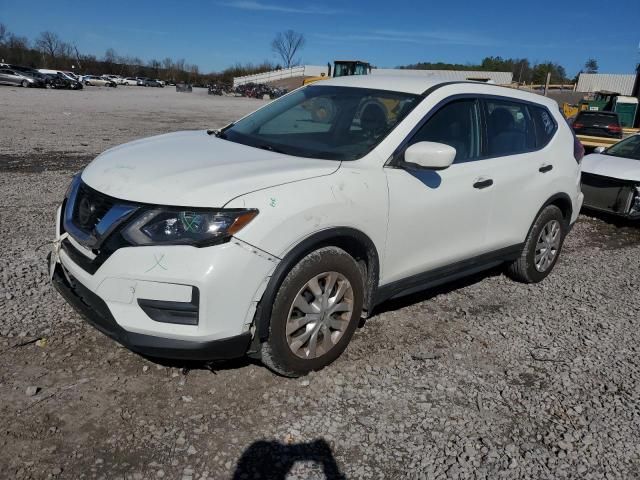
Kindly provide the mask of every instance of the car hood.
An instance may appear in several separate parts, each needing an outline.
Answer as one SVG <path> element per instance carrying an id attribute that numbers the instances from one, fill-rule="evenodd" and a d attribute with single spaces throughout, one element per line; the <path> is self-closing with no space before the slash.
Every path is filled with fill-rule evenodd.
<path id="1" fill-rule="evenodd" d="M 587 173 L 614 178 L 640 182 L 640 160 L 636 160 L 632 159 L 600 154 L 591 154 L 584 157 L 582 165 L 582 171 Z"/>
<path id="2" fill-rule="evenodd" d="M 340 163 L 335 161 L 303 158 L 275 153 L 220 139 L 203 131 L 183 131 L 137 140 L 108 150 L 100 155 L 87 166 L 82 173 L 82 180 L 92 188 L 113 197 L 136 202 L 193 207 L 221 207 L 237 196 L 273 186 L 331 174 L 339 168 Z"/>

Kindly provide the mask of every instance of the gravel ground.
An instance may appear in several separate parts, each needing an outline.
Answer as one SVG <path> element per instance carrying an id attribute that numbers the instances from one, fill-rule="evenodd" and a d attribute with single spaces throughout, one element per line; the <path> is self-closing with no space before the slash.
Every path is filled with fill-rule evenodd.
<path id="1" fill-rule="evenodd" d="M 356 334 L 345 354 L 332 367 L 298 380 L 277 377 L 259 365 L 241 360 L 205 368 L 201 365 L 158 364 L 127 351 L 85 324 L 48 285 L 45 266 L 46 242 L 53 237 L 53 214 L 74 170 L 103 149 L 136 137 L 179 129 L 217 127 L 262 104 L 258 101 L 134 88 L 89 88 L 79 93 L 0 88 L 3 121 L 0 125 L 0 340 L 0 478 L 202 479 L 237 478 L 471 478 L 475 479 L 640 478 L 639 362 L 640 329 L 640 227 L 582 215 L 569 237 L 554 273 L 539 286 L 513 283 L 496 270 L 382 306 Z"/>

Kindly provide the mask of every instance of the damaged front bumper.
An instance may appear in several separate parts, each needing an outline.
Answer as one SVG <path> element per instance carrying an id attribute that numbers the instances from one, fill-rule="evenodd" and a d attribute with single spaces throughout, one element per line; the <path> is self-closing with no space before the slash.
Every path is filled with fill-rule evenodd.
<path id="1" fill-rule="evenodd" d="M 612 214 L 632 219 L 640 219 L 640 184 L 637 182 L 598 175 L 582 172 L 582 191 L 584 195 L 584 207 L 589 209 L 606 212 Z"/>
<path id="2" fill-rule="evenodd" d="M 82 314 L 91 325 L 131 350 L 148 356 L 188 360 L 216 360 L 242 356 L 246 352 L 252 337 L 251 327 L 256 307 L 271 273 L 279 260 L 235 238 L 224 244 L 200 248 L 182 245 L 121 247 L 97 264 L 74 238 L 62 228 L 61 209 L 58 209 L 55 246 L 49 259 L 49 270 L 53 284 L 63 297 Z"/>

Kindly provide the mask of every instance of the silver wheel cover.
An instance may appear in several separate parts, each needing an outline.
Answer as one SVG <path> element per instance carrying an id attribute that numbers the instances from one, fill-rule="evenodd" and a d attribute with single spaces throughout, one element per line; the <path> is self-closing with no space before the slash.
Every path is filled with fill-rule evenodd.
<path id="1" fill-rule="evenodd" d="M 540 272 L 546 272 L 553 263 L 558 253 L 560 247 L 561 235 L 561 226 L 558 220 L 550 220 L 542 229 L 537 240 L 534 255 L 534 261 L 536 269 Z"/>
<path id="2" fill-rule="evenodd" d="M 350 323 L 353 313 L 353 290 L 351 284 L 345 276 L 337 272 L 326 272 L 315 276 L 306 283 L 296 295 L 289 311 L 286 326 L 286 339 L 291 352 L 298 357 L 305 359 L 314 359 L 326 354 L 338 343 Z"/>

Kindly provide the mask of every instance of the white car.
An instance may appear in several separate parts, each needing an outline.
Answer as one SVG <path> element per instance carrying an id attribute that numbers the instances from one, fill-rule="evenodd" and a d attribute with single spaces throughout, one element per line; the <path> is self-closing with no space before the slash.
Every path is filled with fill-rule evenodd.
<path id="1" fill-rule="evenodd" d="M 640 219 L 640 134 L 635 134 L 606 149 L 598 147 L 593 154 L 587 155 L 584 159 L 582 171 L 582 189 L 585 195 L 584 204 L 588 209 L 597 210 L 632 219 Z"/>
<path id="2" fill-rule="evenodd" d="M 129 86 L 136 86 L 140 85 L 140 83 L 138 79 L 134 77 L 126 77 L 128 78 L 124 78 L 122 82 L 122 85 Z"/>
<path id="3" fill-rule="evenodd" d="M 50 272 L 57 289 L 100 330 L 134 351 L 151 356 L 207 360 L 251 355 L 282 375 L 296 376 L 327 366 L 344 351 L 363 315 L 368 317 L 379 303 L 504 263 L 511 277 L 524 282 L 539 282 L 549 274 L 558 258 L 562 242 L 581 209 L 580 166 L 583 151 L 552 100 L 531 93 L 475 82 L 445 82 L 421 77 L 353 76 L 318 82 L 289 93 L 221 130 L 178 132 L 135 141 L 103 152 L 74 178 L 58 214 L 56 246 L 50 260 Z"/>
<path id="4" fill-rule="evenodd" d="M 109 74 L 111 75 L 104 75 L 103 77 L 107 78 L 119 85 L 123 85 L 124 80 L 125 80 L 123 76 L 117 75 Z"/>

